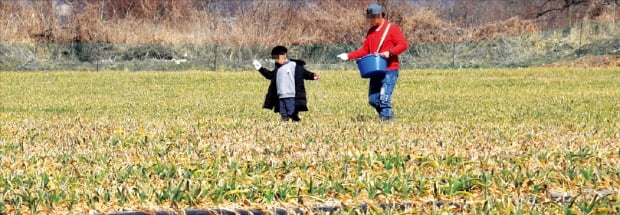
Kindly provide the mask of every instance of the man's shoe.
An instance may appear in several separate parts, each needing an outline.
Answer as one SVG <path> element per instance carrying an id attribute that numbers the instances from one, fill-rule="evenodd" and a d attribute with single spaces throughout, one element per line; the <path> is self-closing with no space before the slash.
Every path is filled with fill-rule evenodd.
<path id="1" fill-rule="evenodd" d="M 394 117 L 390 116 L 389 117 L 383 116 L 381 116 L 380 119 L 381 121 L 386 122 L 394 122 Z"/>

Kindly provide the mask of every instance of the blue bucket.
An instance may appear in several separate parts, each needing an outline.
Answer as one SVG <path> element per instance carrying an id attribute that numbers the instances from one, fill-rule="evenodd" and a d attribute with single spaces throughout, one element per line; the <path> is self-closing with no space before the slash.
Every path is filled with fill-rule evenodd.
<path id="1" fill-rule="evenodd" d="M 360 71 L 361 77 L 364 78 L 371 78 L 380 75 L 385 74 L 387 69 L 387 60 L 379 55 L 377 54 L 370 54 L 372 55 L 368 55 L 361 58 L 356 62 Z"/>

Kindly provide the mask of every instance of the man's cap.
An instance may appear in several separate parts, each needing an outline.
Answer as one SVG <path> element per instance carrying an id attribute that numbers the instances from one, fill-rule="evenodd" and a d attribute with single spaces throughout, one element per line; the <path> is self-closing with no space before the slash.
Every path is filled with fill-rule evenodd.
<path id="1" fill-rule="evenodd" d="M 366 11 L 366 15 L 368 16 L 373 15 L 380 14 L 384 12 L 382 7 L 379 5 L 375 3 L 374 3 L 370 5 L 369 5 Z"/>
<path id="2" fill-rule="evenodd" d="M 277 46 L 273 48 L 271 52 L 271 55 L 283 55 L 287 53 L 287 48 L 283 46 Z"/>

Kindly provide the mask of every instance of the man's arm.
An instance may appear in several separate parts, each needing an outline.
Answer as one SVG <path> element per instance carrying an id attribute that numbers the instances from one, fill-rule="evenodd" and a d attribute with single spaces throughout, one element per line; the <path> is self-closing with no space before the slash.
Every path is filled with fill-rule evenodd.
<path id="1" fill-rule="evenodd" d="M 396 45 L 388 51 L 392 54 L 394 55 L 398 55 L 402 53 L 408 48 L 408 44 L 407 40 L 401 30 L 398 26 L 394 25 L 394 28 L 392 32 L 390 32 L 392 35 L 395 41 Z"/>
<path id="2" fill-rule="evenodd" d="M 368 37 L 366 37 L 362 46 L 358 50 L 348 53 L 348 60 L 352 60 L 360 58 L 370 54 L 369 49 L 370 51 Z"/>

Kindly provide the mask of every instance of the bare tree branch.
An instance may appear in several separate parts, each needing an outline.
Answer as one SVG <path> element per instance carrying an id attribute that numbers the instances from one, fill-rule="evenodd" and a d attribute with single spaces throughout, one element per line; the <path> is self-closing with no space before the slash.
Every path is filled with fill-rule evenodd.
<path id="1" fill-rule="evenodd" d="M 539 18 L 549 13 L 556 11 L 563 11 L 568 9 L 573 6 L 579 5 L 583 5 L 587 4 L 591 2 L 591 0 L 564 0 L 564 4 L 560 7 L 553 8 L 545 10 L 542 11 L 537 13 L 535 17 L 538 18 Z M 544 8 L 546 5 L 555 0 L 548 0 L 542 5 L 541 5 L 540 9 Z"/>

